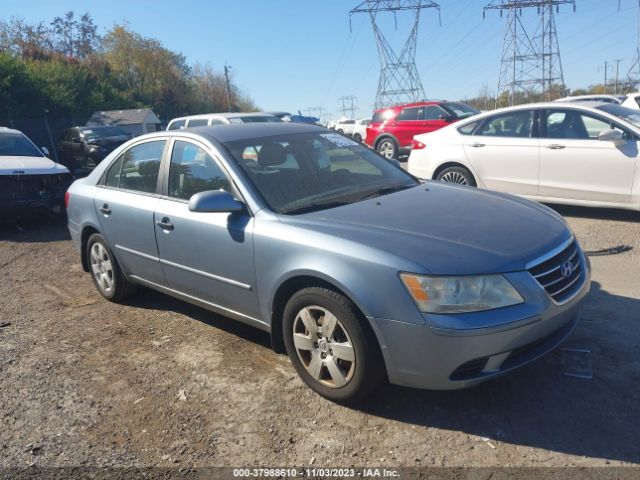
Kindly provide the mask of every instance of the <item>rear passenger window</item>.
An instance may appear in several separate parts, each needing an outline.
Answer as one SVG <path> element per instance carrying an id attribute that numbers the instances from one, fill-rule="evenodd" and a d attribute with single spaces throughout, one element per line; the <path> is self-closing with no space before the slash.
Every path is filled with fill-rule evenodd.
<path id="1" fill-rule="evenodd" d="M 436 106 L 424 106 L 423 119 L 426 120 L 439 120 L 442 116 L 446 114 L 442 109 Z"/>
<path id="2" fill-rule="evenodd" d="M 217 163 L 201 148 L 191 143 L 177 140 L 174 144 L 171 160 L 169 179 L 169 196 L 188 200 L 195 194 L 203 191 L 216 190 L 225 190 L 231 192 L 231 184 Z"/>
<path id="3" fill-rule="evenodd" d="M 533 111 L 523 110 L 494 116 L 488 119 L 475 135 L 504 137 L 514 137 L 527 138 L 531 136 L 533 123 Z"/>
<path id="4" fill-rule="evenodd" d="M 186 120 L 180 120 L 172 122 L 169 126 L 168 129 L 169 130 L 176 130 L 180 129 L 184 127 L 186 123 Z"/>
<path id="5" fill-rule="evenodd" d="M 112 169 L 121 161 L 121 168 L 118 181 L 118 185 L 111 185 L 124 189 L 148 193 L 155 193 L 160 165 L 166 141 L 162 140 L 143 143 L 135 146 L 124 152 L 120 159 L 115 163 Z M 107 176 L 107 181 L 111 178 L 115 179 L 115 173 L 111 176 L 111 169 Z"/>
<path id="6" fill-rule="evenodd" d="M 420 119 L 420 113 L 421 107 L 410 107 L 408 108 L 404 108 L 400 114 L 397 120 L 402 121 L 411 121 Z"/>

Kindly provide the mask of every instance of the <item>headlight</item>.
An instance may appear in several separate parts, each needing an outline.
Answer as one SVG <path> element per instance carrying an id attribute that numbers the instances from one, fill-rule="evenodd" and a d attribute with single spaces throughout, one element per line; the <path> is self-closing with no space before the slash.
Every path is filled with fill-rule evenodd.
<path id="1" fill-rule="evenodd" d="M 523 298 L 507 280 L 502 275 L 464 276 L 445 277 L 441 276 L 426 276 L 402 273 L 400 277 L 420 310 L 425 313 L 447 314 L 483 311 L 523 303 Z"/>

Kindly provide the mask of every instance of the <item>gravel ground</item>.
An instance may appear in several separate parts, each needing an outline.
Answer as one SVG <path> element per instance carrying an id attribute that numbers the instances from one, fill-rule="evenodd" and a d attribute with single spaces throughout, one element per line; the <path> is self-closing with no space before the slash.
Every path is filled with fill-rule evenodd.
<path id="1" fill-rule="evenodd" d="M 613 255 L 592 256 L 593 285 L 580 325 L 562 348 L 587 349 L 591 351 L 593 379 L 576 378 L 563 375 L 563 353 L 559 350 L 517 372 L 466 391 L 430 392 L 387 386 L 359 408 L 337 406 L 312 393 L 297 377 L 286 356 L 273 353 L 265 333 L 146 289 L 122 306 L 103 301 L 84 272 L 64 226 L 53 222 L 4 223 L 0 228 L 0 468 L 35 466 L 125 466 L 129 467 L 294 466 L 339 467 L 372 465 L 389 467 L 454 466 L 608 466 L 640 464 L 640 280 L 640 217 L 639 213 L 560 207 L 586 250 L 594 251 L 626 244 L 632 250 Z"/>

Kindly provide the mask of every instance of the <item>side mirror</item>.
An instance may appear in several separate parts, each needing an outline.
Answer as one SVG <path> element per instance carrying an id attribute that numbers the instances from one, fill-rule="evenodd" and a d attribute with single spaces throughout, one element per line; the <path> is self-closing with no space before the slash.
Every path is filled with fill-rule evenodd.
<path id="1" fill-rule="evenodd" d="M 226 212 L 231 213 L 240 211 L 244 209 L 244 204 L 236 199 L 229 193 L 223 190 L 212 190 L 208 191 L 203 191 L 192 196 L 189 201 L 189 210 L 195 212 L 209 213 L 216 212 Z"/>
<path id="2" fill-rule="evenodd" d="M 601 131 L 598 135 L 598 140 L 603 141 L 610 141 L 616 143 L 616 144 L 624 142 L 624 134 L 622 131 L 614 129 L 608 129 Z"/>
<path id="3" fill-rule="evenodd" d="M 440 119 L 444 121 L 449 122 L 453 120 L 453 116 L 448 114 L 441 114 L 439 117 Z"/>
<path id="4" fill-rule="evenodd" d="M 48 148 L 43 146 L 42 148 L 41 146 L 41 151 L 43 152 L 45 156 L 49 157 L 50 153 L 48 149 Z"/>

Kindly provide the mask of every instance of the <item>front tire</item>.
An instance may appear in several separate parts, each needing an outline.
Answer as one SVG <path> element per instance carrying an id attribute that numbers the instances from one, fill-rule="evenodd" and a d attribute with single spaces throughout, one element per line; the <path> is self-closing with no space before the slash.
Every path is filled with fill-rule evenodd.
<path id="1" fill-rule="evenodd" d="M 314 287 L 303 289 L 292 296 L 285 307 L 283 322 L 284 342 L 289 357 L 298 374 L 309 387 L 322 396 L 330 400 L 341 403 L 350 403 L 363 399 L 379 386 L 386 377 L 384 363 L 375 337 L 353 303 L 341 293 L 325 288 Z"/>
<path id="2" fill-rule="evenodd" d="M 469 170 L 463 167 L 459 166 L 451 166 L 453 167 L 448 167 L 443 170 L 436 175 L 436 180 L 442 181 L 448 183 L 452 183 L 460 185 L 475 187 L 477 186 L 476 182 L 473 176 Z"/>
<path id="3" fill-rule="evenodd" d="M 115 302 L 120 302 L 129 296 L 136 290 L 136 286 L 126 279 L 113 254 L 103 237 L 99 233 L 94 233 L 88 238 L 86 249 L 86 254 L 93 282 L 96 288 L 101 295 L 108 300 Z"/>
<path id="4" fill-rule="evenodd" d="M 381 155 L 388 159 L 397 158 L 398 148 L 397 143 L 391 138 L 387 137 L 380 140 L 376 145 L 376 151 Z"/>

